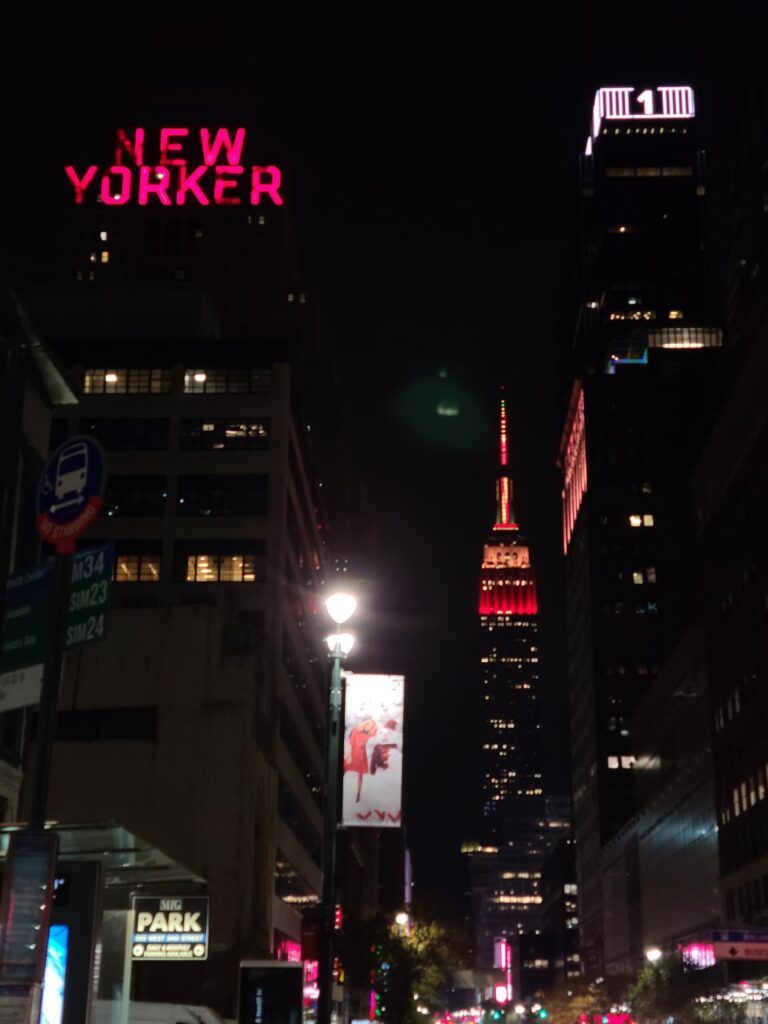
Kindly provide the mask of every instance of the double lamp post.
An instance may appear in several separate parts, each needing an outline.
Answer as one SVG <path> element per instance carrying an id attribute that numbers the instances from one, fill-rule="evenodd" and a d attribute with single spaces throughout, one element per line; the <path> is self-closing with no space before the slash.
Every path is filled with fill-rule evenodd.
<path id="1" fill-rule="evenodd" d="M 326 638 L 332 666 L 329 696 L 326 749 L 327 753 L 322 864 L 323 871 L 318 973 L 319 994 L 317 1017 L 317 1024 L 331 1024 L 334 956 L 333 945 L 335 914 L 335 872 L 342 720 L 342 695 L 341 662 L 349 654 L 355 639 L 352 634 L 340 631 L 340 627 L 353 615 L 357 605 L 356 597 L 346 592 L 337 592 L 330 595 L 324 602 L 327 612 L 338 629 Z"/>

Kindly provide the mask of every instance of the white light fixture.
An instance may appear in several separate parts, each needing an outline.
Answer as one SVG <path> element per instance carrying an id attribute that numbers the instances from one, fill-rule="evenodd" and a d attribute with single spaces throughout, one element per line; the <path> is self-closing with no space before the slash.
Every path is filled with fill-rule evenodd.
<path id="1" fill-rule="evenodd" d="M 207 374 L 204 372 L 196 372 L 194 375 L 194 381 L 198 383 L 204 383 L 207 379 Z"/>
<path id="2" fill-rule="evenodd" d="M 395 917 L 395 921 L 397 925 L 403 927 L 409 923 L 409 917 L 408 913 L 404 911 L 399 911 Z"/>
<path id="3" fill-rule="evenodd" d="M 653 947 L 646 950 L 645 953 L 646 959 L 651 963 L 656 963 L 663 955 L 661 950 L 657 947 Z"/>
<path id="4" fill-rule="evenodd" d="M 116 383 L 118 380 L 118 375 L 113 372 L 109 372 L 105 374 L 105 383 Z"/>
<path id="5" fill-rule="evenodd" d="M 349 633 L 340 633 L 327 636 L 325 640 L 331 653 L 334 653 L 338 646 L 341 650 L 341 654 L 345 656 L 349 654 L 355 642 L 355 636 Z"/>
<path id="6" fill-rule="evenodd" d="M 347 621 L 353 614 L 357 606 L 357 599 L 351 594 L 347 592 L 338 592 L 332 594 L 325 599 L 324 603 L 328 613 L 334 622 L 340 625 Z"/>

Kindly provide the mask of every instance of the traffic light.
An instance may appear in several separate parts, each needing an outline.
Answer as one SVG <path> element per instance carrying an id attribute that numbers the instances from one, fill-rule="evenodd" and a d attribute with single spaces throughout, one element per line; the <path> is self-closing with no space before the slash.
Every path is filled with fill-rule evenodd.
<path id="1" fill-rule="evenodd" d="M 538 1011 L 537 1015 L 540 1020 L 546 1020 L 548 1017 L 548 1011 L 542 1006 Z"/>

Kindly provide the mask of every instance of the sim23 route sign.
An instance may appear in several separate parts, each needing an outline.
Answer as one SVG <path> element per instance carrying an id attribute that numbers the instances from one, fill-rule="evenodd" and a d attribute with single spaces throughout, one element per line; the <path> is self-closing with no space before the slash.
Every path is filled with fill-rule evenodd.
<path id="1" fill-rule="evenodd" d="M 76 540 L 92 522 L 101 508 L 105 479 L 105 461 L 102 447 L 94 438 L 87 436 L 75 436 L 63 443 L 49 458 L 41 475 L 37 495 L 37 528 L 43 539 L 54 545 L 59 554 L 70 554 L 74 552 Z"/>

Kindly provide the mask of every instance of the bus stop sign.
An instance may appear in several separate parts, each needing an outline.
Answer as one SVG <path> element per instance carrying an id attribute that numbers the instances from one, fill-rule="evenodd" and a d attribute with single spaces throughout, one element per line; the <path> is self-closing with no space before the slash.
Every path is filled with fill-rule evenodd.
<path id="1" fill-rule="evenodd" d="M 80 435 L 68 439 L 50 456 L 41 475 L 37 493 L 37 528 L 43 539 L 54 545 L 59 554 L 71 554 L 75 549 L 75 541 L 87 528 L 99 512 L 106 478 L 104 453 L 100 444 L 93 437 Z"/>

